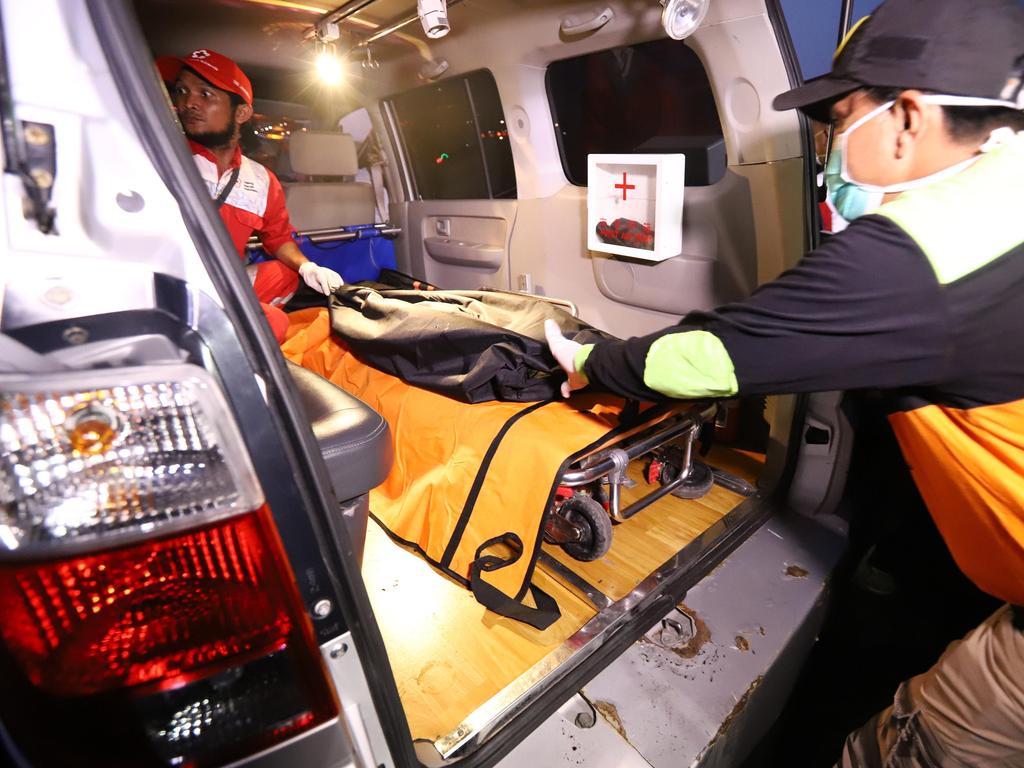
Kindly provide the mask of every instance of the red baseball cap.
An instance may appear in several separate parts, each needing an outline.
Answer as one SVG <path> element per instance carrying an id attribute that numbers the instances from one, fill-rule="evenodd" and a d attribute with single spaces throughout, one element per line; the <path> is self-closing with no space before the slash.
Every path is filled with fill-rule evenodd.
<path id="1" fill-rule="evenodd" d="M 239 95 L 248 105 L 252 106 L 252 87 L 249 79 L 237 64 L 228 57 L 208 49 L 197 49 L 187 57 L 160 56 L 155 63 L 160 75 L 165 82 L 174 83 L 183 67 L 188 67 L 215 86 L 225 91 Z"/>

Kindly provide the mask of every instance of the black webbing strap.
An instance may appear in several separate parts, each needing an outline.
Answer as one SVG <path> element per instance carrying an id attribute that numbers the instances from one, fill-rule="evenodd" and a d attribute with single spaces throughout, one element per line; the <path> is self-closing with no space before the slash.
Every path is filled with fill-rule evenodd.
<path id="1" fill-rule="evenodd" d="M 487 541 L 480 545 L 476 551 L 470 569 L 470 589 L 480 604 L 499 615 L 521 621 L 541 630 L 546 629 L 560 617 L 560 610 L 555 600 L 533 584 L 528 585 L 537 607 L 532 608 L 504 593 L 484 579 L 484 573 L 494 571 L 513 565 L 523 554 L 522 540 L 512 531 L 503 535 Z M 518 420 L 551 403 L 553 401 L 540 401 L 518 412 L 508 419 L 492 440 L 484 456 L 450 540 L 441 560 L 441 567 L 447 569 L 450 565 L 469 520 L 493 459 L 504 437 Z M 509 545 L 515 554 L 506 559 L 493 554 L 483 555 L 484 550 L 498 544 Z"/>
<path id="2" fill-rule="evenodd" d="M 460 515 L 444 553 L 440 561 L 440 565 L 445 568 L 449 567 L 457 549 L 469 520 L 493 459 L 504 437 L 517 421 L 544 406 L 549 405 L 554 401 L 541 401 L 513 414 L 505 423 L 494 437 L 485 453 Z"/>
<path id="3" fill-rule="evenodd" d="M 471 566 L 471 590 L 478 602 L 486 608 L 500 615 L 526 623 L 540 630 L 544 630 L 560 618 L 560 610 L 555 600 L 540 588 L 531 583 L 529 588 L 537 607 L 533 608 L 512 598 L 484 580 L 483 576 L 485 572 L 493 571 L 512 565 L 522 556 L 521 542 L 512 557 L 504 558 L 494 555 L 480 555 L 486 548 L 501 543 L 508 544 L 510 538 L 519 541 L 514 535 L 507 535 L 483 543 L 476 552 L 476 556 Z"/>

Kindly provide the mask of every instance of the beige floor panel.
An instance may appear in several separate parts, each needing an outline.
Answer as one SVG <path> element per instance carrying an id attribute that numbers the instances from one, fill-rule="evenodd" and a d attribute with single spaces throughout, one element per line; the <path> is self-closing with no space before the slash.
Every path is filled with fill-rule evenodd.
<path id="1" fill-rule="evenodd" d="M 597 613 L 594 609 L 539 566 L 533 582 L 556 599 L 562 611 L 561 619 L 544 632 L 486 611 L 467 589 L 439 573 L 420 556 L 394 543 L 372 519 L 368 527 L 362 574 L 384 640 L 413 738 L 435 741 L 460 725 L 469 715 L 562 644 Z M 663 563 L 744 499 L 715 485 L 705 498 L 689 502 L 669 495 L 625 523 L 615 526 L 612 550 L 600 562 L 582 563 L 566 555 L 559 547 L 544 545 L 546 550 L 613 599 L 620 599 Z M 720 451 L 713 462 L 753 481 L 758 465 L 758 455 Z M 622 490 L 625 505 L 650 489 L 640 478 L 643 464 L 635 461 L 628 472 L 638 482 L 636 488 Z"/>
<path id="2" fill-rule="evenodd" d="M 440 574 L 416 554 L 395 544 L 372 519 L 368 528 L 362 573 L 393 669 L 413 737 L 433 740 L 452 731 L 473 711 L 560 645 L 595 615 L 595 610 L 537 568 L 534 583 L 557 600 L 563 616 L 544 632 L 486 611 L 467 589 Z"/>
<path id="3" fill-rule="evenodd" d="M 625 522 L 614 526 L 612 548 L 604 558 L 593 562 L 580 562 L 567 555 L 561 547 L 545 544 L 545 550 L 611 599 L 618 600 L 626 596 L 651 573 L 742 501 L 744 497 L 715 485 L 704 498 L 696 500 L 685 500 L 668 495 Z M 736 451 L 732 449 L 716 449 L 707 461 L 752 481 L 756 479 L 756 469 L 763 465 L 763 455 Z M 642 478 L 643 460 L 637 460 L 628 467 L 628 475 L 637 482 L 635 488 L 622 490 L 623 507 L 652 490 Z"/>
<path id="4" fill-rule="evenodd" d="M 765 459 L 765 454 L 715 445 L 707 456 L 700 459 L 704 462 L 737 475 L 754 484 L 764 467 Z"/>

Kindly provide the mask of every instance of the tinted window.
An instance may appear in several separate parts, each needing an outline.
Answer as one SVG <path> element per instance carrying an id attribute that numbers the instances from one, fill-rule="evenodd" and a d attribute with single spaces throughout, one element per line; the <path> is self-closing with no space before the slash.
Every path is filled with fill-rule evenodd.
<path id="1" fill-rule="evenodd" d="M 503 112 L 494 79 L 490 72 L 482 70 L 469 75 L 414 89 L 391 99 L 412 171 L 419 199 L 461 199 L 516 198 L 514 166 Z"/>
<path id="2" fill-rule="evenodd" d="M 274 109 L 254 113 L 253 118 L 243 126 L 240 138 L 243 154 L 267 167 L 276 174 L 281 181 L 287 182 L 300 180 L 300 176 L 292 171 L 289 159 L 289 144 L 291 133 L 306 130 L 312 125 L 309 119 L 286 114 L 281 109 Z"/>
<path id="3" fill-rule="evenodd" d="M 607 50 L 550 64 L 547 75 L 548 90 L 566 176 L 574 185 L 586 185 L 588 153 L 661 153 L 686 152 L 688 168 L 693 148 L 721 147 L 722 131 L 709 80 L 697 55 L 679 41 L 666 39 Z"/>

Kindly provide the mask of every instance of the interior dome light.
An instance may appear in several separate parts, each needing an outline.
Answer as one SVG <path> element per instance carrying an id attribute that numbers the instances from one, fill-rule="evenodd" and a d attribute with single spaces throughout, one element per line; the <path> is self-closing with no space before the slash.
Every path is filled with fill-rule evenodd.
<path id="1" fill-rule="evenodd" d="M 427 38 L 435 39 L 443 37 L 449 33 L 450 29 L 448 18 L 446 0 L 417 0 L 417 12 Z"/>
<path id="2" fill-rule="evenodd" d="M 682 40 L 694 32 L 703 20 L 708 10 L 709 0 L 660 0 L 664 6 L 662 17 L 662 25 L 669 37 L 678 40 Z"/>
<path id="3" fill-rule="evenodd" d="M 329 86 L 334 86 L 340 83 L 342 79 L 342 66 L 331 47 L 326 47 L 317 54 L 315 65 L 317 72 L 322 82 Z"/>

